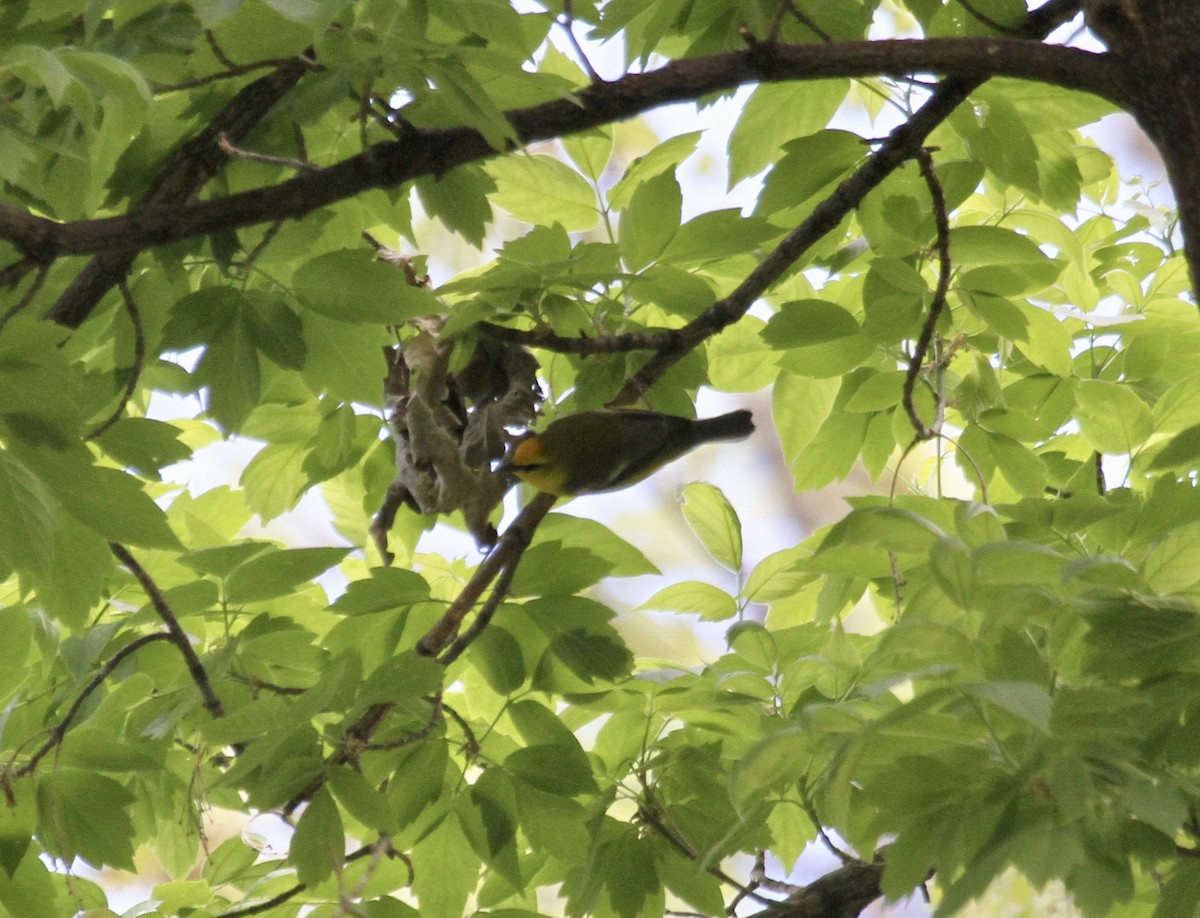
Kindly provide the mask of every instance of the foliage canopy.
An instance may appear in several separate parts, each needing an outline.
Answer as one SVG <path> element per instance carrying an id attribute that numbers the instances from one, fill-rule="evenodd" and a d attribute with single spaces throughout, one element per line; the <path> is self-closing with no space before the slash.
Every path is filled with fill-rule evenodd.
<path id="1" fill-rule="evenodd" d="M 1199 241 L 1188 101 L 1200 99 L 1167 39 L 1200 41 L 1200 16 L 1189 0 L 1051 1 L 1031 13 L 1020 0 L 677 0 L 507 4 L 501 0 L 116 0 L 14 0 L 0 11 L 0 907 L 23 918 L 107 912 L 106 892 L 80 866 L 131 868 L 149 851 L 165 874 L 138 915 L 464 915 L 837 915 L 932 882 L 938 910 L 952 914 L 1011 866 L 1036 886 L 1060 879 L 1086 914 L 1191 915 L 1200 904 L 1200 322 L 1187 270 Z M 774 434 L 796 491 L 820 488 L 861 468 L 885 486 L 803 541 L 747 566 L 738 512 L 716 487 L 694 483 L 683 494 L 686 521 L 737 589 L 696 580 L 664 582 L 647 607 L 729 625 L 724 652 L 702 667 L 635 657 L 594 588 L 607 578 L 658 573 L 646 544 L 533 499 L 497 538 L 498 459 L 508 429 L 544 415 L 632 402 L 691 416 L 701 387 L 742 394 L 769 387 Z M 651 141 L 622 124 L 665 103 L 713 105 L 746 86 L 727 148 L 728 182 L 762 179 L 750 208 L 709 207 L 684 176 L 702 132 Z M 1111 158 L 1079 130 L 1124 107 L 1161 147 L 1180 202 L 1182 234 L 1163 212 L 1130 205 Z M 192 493 L 162 474 L 223 437 L 261 444 L 234 487 Z M 330 506 L 340 545 L 296 548 L 253 533 L 313 490 Z M 439 514 L 493 548 L 476 563 L 422 552 L 418 542 Z M 418 240 L 451 237 L 492 254 L 434 287 Z M 274 846 L 245 831 L 215 839 L 211 812 L 282 815 L 292 826 Z M 783 883 L 805 846 L 820 838 L 845 864 L 805 887 Z M 1068 23 L 1108 42 L 1105 53 L 1068 48 L 1046 39 Z M 617 49 L 620 71 L 600 80 L 586 58 Z M 874 610 L 878 628 L 842 627 L 854 608 Z M 198 407 L 193 418 L 163 412 L 163 396 Z"/>

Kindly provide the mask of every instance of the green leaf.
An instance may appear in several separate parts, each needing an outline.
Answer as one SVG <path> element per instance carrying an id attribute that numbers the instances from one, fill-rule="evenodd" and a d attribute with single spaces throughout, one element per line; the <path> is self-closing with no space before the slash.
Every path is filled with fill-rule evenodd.
<path id="1" fill-rule="evenodd" d="M 11 802 L 0 808 L 0 867 L 10 879 L 14 876 L 29 849 L 37 824 L 37 815 L 36 804 L 32 790 L 28 783 L 15 783 L 9 791 L 12 795 Z"/>
<path id="2" fill-rule="evenodd" d="M 265 521 L 273 519 L 295 507 L 309 481 L 304 471 L 304 462 L 310 451 L 307 442 L 297 441 L 269 444 L 259 451 L 243 470 L 240 481 L 247 504 Z"/>
<path id="3" fill-rule="evenodd" d="M 741 810 L 751 809 L 760 802 L 763 794 L 786 783 L 794 782 L 806 770 L 804 761 L 806 748 L 805 731 L 799 728 L 790 728 L 775 732 L 760 740 L 739 760 L 730 780 L 730 792 L 735 802 Z"/>
<path id="4" fill-rule="evenodd" d="M 408 651 L 388 657 L 359 687 L 359 700 L 366 704 L 408 702 L 440 691 L 446 671 L 435 659 Z"/>
<path id="5" fill-rule="evenodd" d="M 1148 584 L 1157 592 L 1163 594 L 1182 593 L 1195 587 L 1200 581 L 1200 525 L 1191 525 L 1173 529 L 1151 547 L 1142 564 L 1142 571 Z"/>
<path id="6" fill-rule="evenodd" d="M 958 606 L 965 609 L 970 608 L 975 598 L 976 582 L 976 573 L 970 552 L 965 544 L 956 538 L 946 538 L 931 546 L 929 558 L 931 572 L 942 591 Z"/>
<path id="7" fill-rule="evenodd" d="M 628 676 L 633 665 L 633 655 L 616 634 L 592 633 L 582 629 L 562 632 L 553 638 L 547 652 L 564 665 L 576 677 L 587 685 L 592 685 L 596 679 L 613 682 Z M 544 670 L 541 665 L 535 678 L 538 687 L 542 687 Z"/>
<path id="8" fill-rule="evenodd" d="M 581 175 L 560 161 L 538 153 L 528 156 L 513 156 L 496 159 L 488 163 L 487 170 L 496 182 L 497 190 L 491 200 L 520 220 L 536 225 L 557 223 L 570 232 L 589 230 L 598 222 L 599 214 L 595 192 Z"/>
<path id="9" fill-rule="evenodd" d="M 305 380 L 313 390 L 343 401 L 382 406 L 384 396 L 383 381 L 386 369 L 382 355 L 382 347 L 394 344 L 394 338 L 383 325 L 354 325 L 332 320 L 315 313 L 308 313 L 303 317 L 304 333 L 307 355 L 303 372 Z"/>
<path id="10" fill-rule="evenodd" d="M 128 466 L 141 475 L 156 478 L 163 467 L 185 460 L 191 456 L 192 450 L 188 445 L 180 440 L 182 429 L 172 424 L 146 418 L 124 417 L 96 439 L 106 453 L 121 464 Z"/>
<path id="11" fill-rule="evenodd" d="M 624 210 L 629 204 L 635 191 L 641 184 L 662 174 L 667 170 L 672 170 L 695 151 L 702 134 L 698 131 L 676 135 L 664 141 L 642 156 L 636 158 L 626 170 L 623 176 L 607 194 L 611 208 L 618 211 Z"/>
<path id="12" fill-rule="evenodd" d="M 799 206 L 824 187 L 847 173 L 865 154 L 862 138 L 855 134 L 843 131 L 825 130 L 809 136 L 792 140 L 784 144 L 785 153 L 768 173 L 755 212 L 761 215 L 769 215 Z M 793 126 L 789 122 L 786 129 L 791 130 Z"/>
<path id="13" fill-rule="evenodd" d="M 551 794 L 569 797 L 581 794 L 596 792 L 597 788 L 587 759 L 579 749 L 577 755 L 569 746 L 543 744 L 520 748 L 509 755 L 504 762 L 505 769 L 531 786 Z"/>
<path id="14" fill-rule="evenodd" d="M 815 575 L 804 568 L 804 562 L 812 553 L 805 546 L 794 546 L 771 554 L 758 563 L 747 577 L 742 593 L 746 601 L 762 603 L 793 596 L 805 585 L 815 580 Z"/>
<path id="15" fill-rule="evenodd" d="M 600 522 L 559 512 L 548 514 L 539 528 L 534 538 L 535 545 L 543 541 L 560 543 L 564 548 L 582 548 L 612 564 L 611 575 L 627 577 L 660 573 L 657 567 L 649 561 L 641 551 Z"/>
<path id="16" fill-rule="evenodd" d="M 777 377 L 777 354 L 772 351 L 760 335 L 766 323 L 754 316 L 745 316 L 738 322 L 707 341 L 706 353 L 710 386 L 719 391 L 737 393 L 753 392 L 769 386 Z"/>
<path id="17" fill-rule="evenodd" d="M 788 372 L 781 372 L 772 392 L 772 416 L 786 461 L 790 464 L 795 462 L 814 439 L 832 412 L 842 381 L 835 378 L 820 379 Z"/>
<path id="18" fill-rule="evenodd" d="M 352 581 L 331 607 L 334 612 L 350 616 L 367 614 L 404 607 L 430 598 L 429 584 L 416 572 L 394 567 L 372 568 L 370 578 Z"/>
<path id="19" fill-rule="evenodd" d="M 571 159 L 582 172 L 594 181 L 600 181 L 612 157 L 614 146 L 612 130 L 608 127 L 599 127 L 587 131 L 574 134 L 562 138 L 563 147 Z"/>
<path id="20" fill-rule="evenodd" d="M 683 513 L 689 526 L 711 556 L 719 563 L 736 572 L 740 571 L 742 563 L 742 536 L 740 520 L 729 501 L 719 489 L 709 484 L 696 482 L 683 487 L 681 498 Z"/>
<path id="21" fill-rule="evenodd" d="M 1175 861 L 1161 891 L 1160 897 L 1153 912 L 1153 918 L 1182 918 L 1182 916 L 1193 915 L 1200 906 L 1200 864 L 1191 859 L 1181 858 Z"/>
<path id="22" fill-rule="evenodd" d="M 457 819 L 445 819 L 417 845 L 411 856 L 414 870 L 413 888 L 419 900 L 421 918 L 459 918 L 466 913 L 465 908 L 468 896 L 475 891 L 481 866 L 479 857 L 473 851 Z"/>
<path id="23" fill-rule="evenodd" d="M 293 591 L 299 584 L 310 581 L 344 559 L 351 549 L 345 548 L 303 548 L 258 553 L 231 571 L 226 582 L 226 595 L 229 602 L 239 604 L 259 601 L 285 595 Z"/>
<path id="24" fill-rule="evenodd" d="M 72 891 L 72 901 L 70 905 L 65 905 L 55 881 L 57 877 L 38 856 L 31 854 L 25 857 L 10 877 L 7 873 L 0 873 L 0 903 L 11 915 L 20 915 L 24 918 L 57 918 L 69 910 L 77 909 L 87 890 L 86 881 L 76 886 Z M 98 901 L 103 901 L 102 895 Z"/>
<path id="25" fill-rule="evenodd" d="M 512 694 L 524 683 L 527 675 L 523 651 L 519 642 L 511 633 L 493 623 L 474 641 L 472 661 L 494 692 L 500 695 Z"/>
<path id="26" fill-rule="evenodd" d="M 1166 443 L 1164 447 L 1156 452 L 1148 467 L 1152 471 L 1171 469 L 1188 468 L 1194 465 L 1200 456 L 1200 423 L 1182 431 Z"/>
<path id="27" fill-rule="evenodd" d="M 842 79 L 764 84 L 757 86 L 743 108 L 729 139 L 729 186 L 758 173 L 770 163 L 779 148 L 792 138 L 811 135 L 825 127 L 844 99 L 849 88 L 848 82 Z"/>
<path id="28" fill-rule="evenodd" d="M 37 783 L 37 802 L 39 821 L 48 829 L 41 839 L 50 851 L 68 861 L 78 856 L 98 868 L 106 865 L 128 870 L 134 870 L 133 855 L 134 825 L 127 810 L 136 798 L 127 788 L 113 779 L 70 767 L 57 767 Z"/>
<path id="29" fill-rule="evenodd" d="M 93 466 L 88 452 L 82 448 L 59 452 L 45 446 L 25 452 L 28 461 L 38 469 L 38 474 L 70 514 L 108 539 L 132 545 L 159 548 L 178 548 L 180 543 L 170 527 L 163 511 L 145 492 L 140 482 L 120 470 Z"/>
<path id="30" fill-rule="evenodd" d="M 65 359 L 59 348 L 63 338 L 63 329 L 22 316 L 17 316 L 5 325 L 0 341 L 0 417 L 28 439 L 63 446 L 70 442 L 81 422 L 79 406 L 85 402 L 86 391 L 77 372 Z"/>
<path id="31" fill-rule="evenodd" d="M 59 510 L 44 483 L 25 466 L 6 451 L 0 450 L 0 518 L 5 519 L 5 525 L 0 526 L 0 557 L 10 568 L 45 573 L 53 554 L 53 533 L 58 523 Z"/>
<path id="32" fill-rule="evenodd" d="M 1081 380 L 1075 388 L 1076 416 L 1084 436 L 1098 452 L 1114 454 L 1128 454 L 1136 451 L 1153 431 L 1153 418 L 1149 408 L 1129 386 L 1097 380 Z"/>
<path id="33" fill-rule="evenodd" d="M 411 285 L 400 268 L 383 262 L 367 251 L 346 250 L 322 254 L 306 262 L 297 269 L 292 278 L 292 289 L 304 305 L 318 314 L 341 322 L 379 324 L 400 324 L 410 319 L 442 311 L 439 302 L 428 290 Z M 315 341 L 309 344 L 310 351 L 319 346 Z"/>
<path id="34" fill-rule="evenodd" d="M 398 829 L 396 815 L 386 797 L 368 782 L 361 773 L 346 766 L 332 767 L 327 775 L 328 785 L 333 795 L 349 814 L 364 825 L 383 833 L 395 833 Z"/>
<path id="35" fill-rule="evenodd" d="M 621 214 L 619 243 L 622 256 L 630 269 L 634 271 L 641 270 L 657 258 L 679 229 L 681 217 L 682 195 L 673 171 L 668 170 L 638 186 L 629 204 Z"/>
<path id="36" fill-rule="evenodd" d="M 879 506 L 856 508 L 832 528 L 817 550 L 814 559 L 823 553 L 843 545 L 873 544 L 897 553 L 924 553 L 936 542 L 946 535 L 932 522 L 910 511 L 894 507 Z"/>
<path id="37" fill-rule="evenodd" d="M 754 251 L 758 246 L 778 235 L 778 230 L 764 220 L 752 217 L 744 217 L 736 208 L 702 213 L 682 224 L 661 254 L 660 260 L 682 266 L 704 264 Z"/>
<path id="38" fill-rule="evenodd" d="M 708 583 L 696 581 L 682 581 L 668 586 L 657 592 L 642 604 L 639 609 L 668 611 L 698 615 L 705 621 L 721 621 L 733 617 L 738 612 L 736 600 L 725 591 Z"/>
<path id="39" fill-rule="evenodd" d="M 997 681 L 964 686 L 963 690 L 970 696 L 993 704 L 1029 723 L 1043 734 L 1050 735 L 1052 700 L 1045 687 L 1028 682 Z"/>
<path id="40" fill-rule="evenodd" d="M 1009 541 L 980 546 L 972 552 L 972 561 L 980 584 L 1000 585 L 1008 584 L 1057 583 L 1061 581 L 1065 565 L 1063 556 L 1048 547 L 1026 542 Z"/>
<path id="41" fill-rule="evenodd" d="M 296 869 L 297 879 L 306 886 L 315 887 L 343 865 L 345 848 L 345 833 L 337 807 L 328 789 L 322 787 L 315 794 L 301 815 L 292 838 L 287 861 Z"/>
<path id="42" fill-rule="evenodd" d="M 602 862 L 605 874 L 605 882 L 614 911 L 623 918 L 635 918 L 645 913 L 643 909 L 656 913 L 662 911 L 660 885 L 654 860 L 652 843 L 635 831 L 622 831 L 614 841 L 606 845 Z"/>
<path id="43" fill-rule="evenodd" d="M 841 306 L 825 300 L 810 299 L 786 303 L 772 316 L 761 335 L 773 349 L 789 351 L 782 364 L 793 373 L 817 377 L 840 376 L 856 366 L 867 356 L 872 345 L 856 318 Z"/>
<path id="44" fill-rule="evenodd" d="M 473 164 L 453 169 L 443 175 L 420 179 L 415 184 L 420 200 L 426 211 L 477 248 L 482 244 L 487 227 L 494 219 L 488 197 L 496 191 L 495 181 L 481 168 Z"/>

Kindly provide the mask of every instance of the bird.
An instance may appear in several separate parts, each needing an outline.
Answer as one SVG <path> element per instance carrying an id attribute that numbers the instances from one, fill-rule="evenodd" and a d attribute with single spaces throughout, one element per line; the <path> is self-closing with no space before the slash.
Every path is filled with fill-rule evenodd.
<path id="1" fill-rule="evenodd" d="M 541 432 L 521 438 L 498 468 L 555 497 L 614 491 L 639 482 L 667 463 L 708 441 L 742 439 L 754 431 L 751 412 L 744 409 L 705 419 L 694 419 L 640 409 L 600 409 L 580 412 L 554 420 Z"/>

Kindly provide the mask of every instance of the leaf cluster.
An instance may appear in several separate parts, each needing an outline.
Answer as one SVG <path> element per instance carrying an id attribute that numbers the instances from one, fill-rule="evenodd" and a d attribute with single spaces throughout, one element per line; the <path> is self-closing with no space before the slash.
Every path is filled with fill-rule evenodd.
<path id="1" fill-rule="evenodd" d="M 934 877 L 938 912 L 951 915 L 1012 866 L 1037 886 L 1059 879 L 1085 914 L 1191 915 L 1197 903 L 1200 634 L 1200 324 L 1171 227 L 1150 207 L 1129 208 L 1110 157 L 1079 132 L 1113 110 L 1100 98 L 968 67 L 931 89 L 914 76 L 782 81 L 777 50 L 859 45 L 884 11 L 872 0 L 556 3 L 225 0 L 72 4 L 23 0 L 0 8 L 0 701 L 0 908 L 36 918 L 108 908 L 107 891 L 73 866 L 137 868 L 152 854 L 164 873 L 140 915 L 533 915 L 790 914 L 822 887 L 785 882 L 809 843 L 831 845 L 862 881 L 842 902 L 903 897 Z M 397 476 L 397 405 L 444 373 L 466 392 L 473 357 L 498 343 L 536 361 L 546 416 L 631 400 L 690 417 L 701 389 L 768 395 L 783 479 L 797 493 L 863 475 L 881 487 L 852 497 L 843 517 L 751 564 L 744 530 L 771 528 L 708 483 L 687 486 L 678 512 L 715 564 L 686 578 L 662 575 L 649 529 L 624 531 L 534 502 L 480 563 L 431 552 L 420 536 L 460 501 L 393 508 L 385 560 L 368 530 Z M 531 112 L 588 107 L 676 72 L 749 59 L 755 67 L 653 97 L 705 107 L 751 81 L 723 153 L 729 186 L 759 181 L 749 207 L 710 205 L 691 178 L 713 156 L 704 129 L 659 139 L 617 122 L 641 103 L 522 148 Z M 63 226 L 119 215 L 163 222 L 197 206 L 229 217 L 219 230 L 137 250 L 90 242 L 91 261 L 51 256 L 13 228 L 13 213 Z M 1037 38 L 1074 9 L 1060 0 L 1031 17 L 1017 0 L 887 5 L 924 39 Z M 651 611 L 723 627 L 723 646 L 706 661 L 635 654 L 627 622 Z M 297 547 L 265 532 L 309 495 L 328 506 L 337 545 Z M 455 131 L 483 151 L 393 176 L 377 155 Z M 232 486 L 180 485 L 229 441 L 253 452 Z M 383 355 L 428 347 L 439 359 L 409 362 L 411 388 L 385 391 Z M 642 609 L 618 615 L 609 578 L 658 577 Z M 587 59 L 617 47 L 634 78 L 600 82 Z M 486 530 L 490 505 L 448 517 L 450 527 Z M 449 473 L 416 449 L 408 469 L 436 484 Z M 292 196 L 281 210 L 254 211 L 243 191 Z M 256 835 L 268 813 L 283 820 L 280 840 Z M 227 838 L 210 815 L 225 810 L 241 821 Z"/>

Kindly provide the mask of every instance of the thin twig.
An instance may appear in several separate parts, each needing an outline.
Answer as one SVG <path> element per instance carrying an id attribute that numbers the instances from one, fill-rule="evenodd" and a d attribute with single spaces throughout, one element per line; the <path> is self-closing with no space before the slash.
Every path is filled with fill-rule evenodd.
<path id="1" fill-rule="evenodd" d="M 172 641 L 183 657 L 192 679 L 201 695 L 204 706 L 214 718 L 223 717 L 225 713 L 221 702 L 213 690 L 211 683 L 187 635 L 180 625 L 177 617 L 166 601 L 162 592 L 150 576 L 123 545 L 110 541 L 109 546 L 112 553 L 136 578 L 167 628 Z"/>
<path id="2" fill-rule="evenodd" d="M 700 861 L 701 855 L 688 841 L 677 833 L 652 809 L 657 807 L 647 787 L 647 801 L 637 809 L 640 822 L 654 829 L 686 858 L 695 862 Z M 773 900 L 763 897 L 753 889 L 740 883 L 717 866 L 707 867 L 708 873 L 739 892 L 741 898 L 750 898 L 764 905 L 773 905 Z"/>
<path id="3" fill-rule="evenodd" d="M 244 260 L 237 265 L 238 269 L 244 274 L 248 273 L 253 267 L 259 257 L 282 227 L 284 221 L 275 221 L 265 230 L 263 236 Z"/>
<path id="4" fill-rule="evenodd" d="M 1003 24 L 974 7 L 972 2 L 968 0 L 958 0 L 959 3 L 968 14 L 978 21 L 1003 34 L 1015 36 L 1019 36 L 1022 33 L 1020 27 L 1010 26 Z"/>
<path id="5" fill-rule="evenodd" d="M 239 158 L 256 163 L 294 169 L 302 171 L 319 171 L 319 167 L 312 163 L 288 157 L 282 157 L 245 150 L 237 147 L 233 144 L 225 133 L 220 133 L 217 138 L 217 146 L 230 157 Z"/>
<path id="6" fill-rule="evenodd" d="M 153 92 L 158 95 L 201 87 L 222 80 L 242 76 L 259 70 L 277 68 L 291 63 L 297 58 L 267 59 L 243 65 L 236 64 L 223 52 L 211 30 L 205 30 L 205 39 L 216 59 L 226 69 L 214 73 L 173 84 L 162 84 L 153 86 Z M 312 69 L 318 69 L 316 62 L 302 55 L 298 58 L 308 63 Z"/>
<path id="7" fill-rule="evenodd" d="M 290 900 L 307 888 L 306 884 L 299 883 L 269 899 L 255 904 L 220 913 L 219 918 L 242 918 L 246 916 L 264 913 Z M 391 839 L 382 835 L 376 842 L 359 848 L 345 856 L 345 862 L 349 863 L 371 855 L 375 852 L 380 841 L 386 840 L 385 854 L 390 857 L 394 856 L 402 860 L 409 869 L 409 886 L 413 881 L 412 862 L 405 856 L 391 847 Z"/>
<path id="8" fill-rule="evenodd" d="M 767 875 L 765 867 L 765 851 L 761 849 L 756 852 L 754 865 L 750 875 L 750 881 L 754 886 L 764 888 L 774 892 L 782 893 L 786 895 L 791 895 L 803 890 L 802 886 L 771 878 Z"/>
<path id="9" fill-rule="evenodd" d="M 333 914 L 333 918 L 339 918 L 344 915 L 362 914 L 357 910 L 355 900 L 361 900 L 368 884 L 384 858 L 392 855 L 394 851 L 391 845 L 391 836 L 387 834 L 381 834 L 372 844 L 365 849 L 369 853 L 370 863 L 365 870 L 354 887 L 348 894 L 340 893 L 338 910 Z M 346 863 L 350 862 L 351 858 L 347 856 Z"/>
<path id="10" fill-rule="evenodd" d="M 42 286 L 48 274 L 50 265 L 47 263 L 38 265 L 37 273 L 29 288 L 22 296 L 0 319 L 0 330 L 1 332 L 11 319 L 25 309 L 32 301 Z M 28 259 L 25 263 L 33 264 Z M 14 285 L 18 280 L 13 280 Z"/>
<path id="11" fill-rule="evenodd" d="M 822 28 L 809 16 L 800 9 L 793 0 L 782 0 L 779 8 L 784 11 L 790 12 L 795 19 L 825 42 L 833 41 L 832 36 Z"/>
<path id="12" fill-rule="evenodd" d="M 854 862 L 862 862 L 860 859 L 844 851 L 832 841 L 825 831 L 822 822 L 808 793 L 807 787 L 802 784 L 799 790 L 799 799 L 806 815 L 814 827 L 820 840 L 827 849 L 844 864 Z"/>
<path id="13" fill-rule="evenodd" d="M 441 695 L 440 691 L 433 698 L 432 712 L 426 724 L 417 730 L 407 733 L 395 740 L 383 742 L 369 742 L 364 745 L 365 749 L 378 751 L 379 750 L 394 749 L 413 744 L 427 738 L 444 719 L 441 701 Z"/>
<path id="14" fill-rule="evenodd" d="M 126 281 L 123 277 L 118 284 L 134 332 L 134 361 L 129 370 L 129 374 L 120 401 L 110 416 L 84 437 L 85 440 L 92 440 L 104 433 L 120 420 L 136 388 L 144 366 L 146 351 L 146 344 L 143 325 L 140 313 Z"/>
<path id="15" fill-rule="evenodd" d="M 442 706 L 444 712 L 454 720 L 464 735 L 463 750 L 467 757 L 468 761 L 473 760 L 479 753 L 480 745 L 474 731 L 462 715 L 454 708 L 443 701 Z"/>
<path id="16" fill-rule="evenodd" d="M 556 20 L 556 24 L 560 26 L 566 34 L 567 38 L 593 83 L 601 83 L 605 82 L 594 68 L 573 31 L 574 19 L 572 4 L 572 0 L 564 0 L 562 17 Z"/>
<path id="17" fill-rule="evenodd" d="M 467 630 L 456 638 L 452 644 L 438 659 L 444 665 L 449 666 L 478 638 L 487 627 L 500 604 L 507 595 L 520 558 L 518 555 L 503 567 L 495 581 L 491 592 Z"/>
<path id="18" fill-rule="evenodd" d="M 944 395 L 940 390 L 935 392 L 936 407 L 934 420 L 928 424 L 921 418 L 914 403 L 914 389 L 936 331 L 937 324 L 945 307 L 952 268 L 949 244 L 949 225 L 946 201 L 942 187 L 934 171 L 932 157 L 928 150 L 922 148 L 915 155 L 932 200 L 937 236 L 936 245 L 939 263 L 938 280 L 929 311 L 909 361 L 904 383 L 902 403 L 919 440 L 929 439 L 939 433 L 944 419 L 945 405 Z"/>
<path id="19" fill-rule="evenodd" d="M 0 288 L 14 288 L 25 275 L 39 266 L 39 262 L 27 256 L 18 259 L 0 270 Z"/>
<path id="20" fill-rule="evenodd" d="M 68 729 L 89 697 L 120 665 L 125 659 L 147 644 L 161 640 L 173 640 L 168 632 L 156 632 L 137 638 L 116 651 L 76 697 L 64 716 L 50 732 L 50 736 L 13 775 L 17 777 L 22 777 L 32 773 L 42 758 L 62 742 Z"/>
<path id="21" fill-rule="evenodd" d="M 537 527 L 556 500 L 554 495 L 539 493 L 527 505 L 507 529 L 494 548 L 476 570 L 457 598 L 453 601 L 439 620 L 417 643 L 417 653 L 435 658 L 447 647 L 458 633 L 461 623 L 486 589 L 511 562 L 513 568 L 528 546 Z"/>

